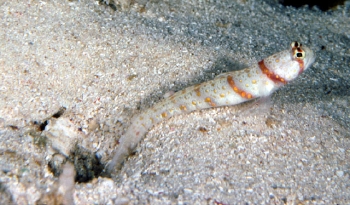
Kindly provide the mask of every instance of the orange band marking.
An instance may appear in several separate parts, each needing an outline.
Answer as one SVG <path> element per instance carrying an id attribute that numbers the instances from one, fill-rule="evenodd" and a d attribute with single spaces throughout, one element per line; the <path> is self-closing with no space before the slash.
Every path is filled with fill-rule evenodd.
<path id="1" fill-rule="evenodd" d="M 262 60 L 258 63 L 259 67 L 264 74 L 271 80 L 276 83 L 282 83 L 286 84 L 288 82 L 283 78 L 282 78 L 278 75 L 269 70 L 264 63 L 264 60 Z"/>
<path id="2" fill-rule="evenodd" d="M 235 92 L 241 96 L 241 97 L 249 99 L 253 98 L 252 94 L 246 92 L 238 88 L 235 84 L 233 80 L 232 76 L 229 75 L 227 78 L 227 82 L 228 82 L 230 86 L 234 91 Z"/>
<path id="3" fill-rule="evenodd" d="M 298 61 L 300 70 L 299 71 L 299 76 L 304 70 L 304 61 L 302 60 L 296 60 Z"/>

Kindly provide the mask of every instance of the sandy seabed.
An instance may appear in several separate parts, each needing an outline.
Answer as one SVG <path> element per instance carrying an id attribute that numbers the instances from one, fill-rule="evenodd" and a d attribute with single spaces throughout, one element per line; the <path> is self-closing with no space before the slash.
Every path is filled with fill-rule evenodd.
<path id="1" fill-rule="evenodd" d="M 51 204 L 55 203 L 98 204 L 350 204 L 350 196 L 350 9 L 349 2 L 335 10 L 323 12 L 315 8 L 302 8 L 284 7 L 273 1 L 186 1 L 136 1 L 127 8 L 90 0 L 70 1 L 2 1 L 0 5 L 0 194 L 1 204 Z M 112 157 L 120 136 L 127 127 L 132 116 L 156 103 L 169 91 L 176 91 L 213 78 L 220 73 L 243 68 L 279 51 L 287 49 L 292 41 L 298 41 L 313 49 L 317 56 L 316 63 L 296 80 L 273 94 L 271 98 L 250 106 L 236 106 L 204 110 L 174 117 L 155 126 L 147 135 L 117 175 L 110 178 L 100 175 L 101 169 Z M 61 171 L 62 164 L 68 159 L 73 165 Z"/>

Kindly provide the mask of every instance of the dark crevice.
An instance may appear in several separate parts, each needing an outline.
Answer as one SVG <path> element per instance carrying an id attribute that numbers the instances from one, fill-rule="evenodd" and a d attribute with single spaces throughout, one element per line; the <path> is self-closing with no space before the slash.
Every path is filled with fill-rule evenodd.
<path id="1" fill-rule="evenodd" d="M 76 173 L 75 178 L 75 182 L 82 183 L 90 182 L 93 179 L 103 175 L 102 172 L 105 166 L 101 161 L 96 155 L 96 154 L 87 149 L 83 148 L 78 145 L 76 145 L 72 152 L 67 158 L 62 155 L 58 154 L 51 159 L 48 164 L 49 169 L 57 178 L 62 172 L 62 166 L 68 161 L 74 164 L 75 169 Z"/>
<path id="2" fill-rule="evenodd" d="M 103 0 L 99 0 L 99 3 L 103 5 L 105 5 L 111 8 L 113 11 L 117 11 L 117 6 L 113 3 L 112 2 L 108 3 L 107 2 Z"/>
<path id="3" fill-rule="evenodd" d="M 323 11 L 334 9 L 339 5 L 344 5 L 345 1 L 345 0 L 324 1 L 315 0 L 282 0 L 278 1 L 283 5 L 286 6 L 292 6 L 297 8 L 307 5 L 310 7 L 316 6 Z"/>
<path id="4" fill-rule="evenodd" d="M 62 107 L 58 110 L 60 111 L 58 111 L 54 114 L 51 116 L 54 118 L 58 118 L 62 116 L 66 110 L 66 108 L 64 107 Z"/>
<path id="5" fill-rule="evenodd" d="M 39 125 L 39 131 L 44 131 L 46 126 L 48 125 L 48 120 L 45 120 L 44 122 Z"/>
<path id="6" fill-rule="evenodd" d="M 56 119 L 62 116 L 66 110 L 66 108 L 65 107 L 61 107 L 59 110 L 50 117 L 45 119 L 44 121 L 34 121 L 33 123 L 38 126 L 38 130 L 40 131 L 44 131 L 46 127 L 49 123 L 49 120 L 52 116 L 52 118 L 56 118 Z"/>
<path id="7" fill-rule="evenodd" d="M 96 155 L 96 154 L 90 151 L 79 146 L 76 146 L 72 153 L 69 157 L 69 161 L 73 162 L 76 170 L 75 182 L 82 183 L 88 182 L 95 178 L 98 178 L 101 174 L 104 168 L 104 164 L 102 164 L 100 160 Z"/>
<path id="8" fill-rule="evenodd" d="M 14 125 L 8 125 L 10 126 L 7 126 L 13 130 L 19 130 L 19 127 Z"/>

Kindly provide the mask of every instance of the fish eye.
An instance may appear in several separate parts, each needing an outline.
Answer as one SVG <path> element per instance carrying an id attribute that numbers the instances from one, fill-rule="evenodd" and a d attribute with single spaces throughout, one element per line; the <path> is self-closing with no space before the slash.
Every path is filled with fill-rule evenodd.
<path id="1" fill-rule="evenodd" d="M 291 47 L 294 48 L 301 48 L 302 46 L 302 44 L 296 41 L 295 41 L 291 43 Z"/>
<path id="2" fill-rule="evenodd" d="M 294 41 L 296 42 L 292 42 L 291 44 L 293 56 L 296 60 L 297 59 L 303 60 L 305 57 L 305 52 L 302 48 L 302 44 L 298 42 Z"/>
<path id="3" fill-rule="evenodd" d="M 301 49 L 296 49 L 294 52 L 294 58 L 297 59 L 301 59 L 301 60 L 305 58 L 305 51 Z"/>

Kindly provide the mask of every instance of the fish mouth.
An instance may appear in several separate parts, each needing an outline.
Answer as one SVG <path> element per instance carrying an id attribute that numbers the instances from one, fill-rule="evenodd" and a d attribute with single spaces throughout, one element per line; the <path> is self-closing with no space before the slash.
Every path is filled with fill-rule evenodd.
<path id="1" fill-rule="evenodd" d="M 316 58 L 316 56 L 314 52 L 310 49 L 307 47 L 305 47 L 303 48 L 306 54 L 305 61 L 306 59 L 305 66 L 304 70 L 305 70 L 311 66 L 314 62 Z"/>

